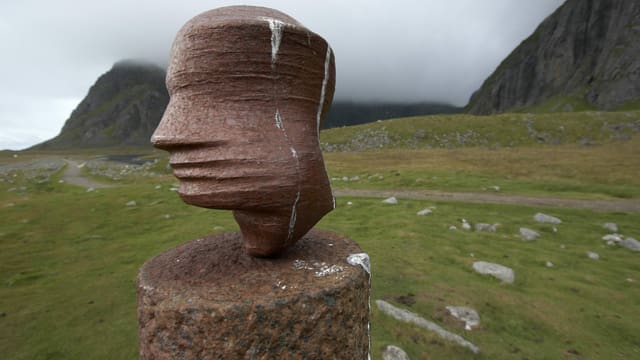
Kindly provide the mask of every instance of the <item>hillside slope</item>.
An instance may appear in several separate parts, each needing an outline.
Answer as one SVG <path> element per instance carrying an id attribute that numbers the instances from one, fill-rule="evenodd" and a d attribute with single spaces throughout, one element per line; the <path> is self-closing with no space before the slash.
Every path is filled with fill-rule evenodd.
<path id="1" fill-rule="evenodd" d="M 165 70 L 153 64 L 128 61 L 122 61 L 115 64 L 109 71 L 102 75 L 90 89 L 87 95 L 76 108 L 64 125 L 59 135 L 52 139 L 32 147 L 39 150 L 96 147 L 128 145 L 132 146 L 149 145 L 149 138 L 159 122 L 169 99 L 165 84 Z"/>
<path id="2" fill-rule="evenodd" d="M 475 114 L 493 114 L 525 107 L 548 104 L 548 111 L 570 111 L 582 109 L 608 110 L 636 105 L 640 98 L 640 3 L 636 0 L 568 0 L 540 24 L 534 33 L 519 45 L 472 96 L 467 107 L 468 112 Z"/>
<path id="3" fill-rule="evenodd" d="M 403 103 L 381 102 L 352 102 L 335 100 L 332 105 L 323 124 L 323 129 L 362 124 L 380 120 L 403 117 L 438 114 L 449 114 L 462 112 L 462 108 L 442 103 L 432 103 L 428 102 L 420 103 Z"/>

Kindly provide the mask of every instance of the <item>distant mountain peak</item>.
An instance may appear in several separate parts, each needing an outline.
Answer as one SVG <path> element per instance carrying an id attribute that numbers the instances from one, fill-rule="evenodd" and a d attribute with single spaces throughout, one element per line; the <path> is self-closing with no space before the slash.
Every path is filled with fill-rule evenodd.
<path id="1" fill-rule="evenodd" d="M 165 70 L 159 66 L 150 62 L 137 60 L 123 60 L 114 64 L 112 68 L 98 78 L 85 97 L 76 108 L 64 125 L 60 134 L 54 138 L 33 147 L 35 149 L 64 149 L 82 147 L 86 148 L 124 145 L 133 146 L 148 146 L 150 135 L 160 121 L 169 99 L 165 84 Z"/>
<path id="2" fill-rule="evenodd" d="M 489 114 L 547 105 L 549 111 L 570 111 L 585 108 L 611 110 L 640 99 L 640 0 L 568 0 L 540 24 L 534 33 L 517 47 L 484 82 L 480 89 L 473 94 L 467 107 L 468 111 L 475 114 Z"/>

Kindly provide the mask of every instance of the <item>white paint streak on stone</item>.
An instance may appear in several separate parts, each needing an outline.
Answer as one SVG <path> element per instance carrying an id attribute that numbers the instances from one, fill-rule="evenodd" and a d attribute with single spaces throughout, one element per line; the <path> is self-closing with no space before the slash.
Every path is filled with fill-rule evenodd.
<path id="1" fill-rule="evenodd" d="M 277 128 L 282 130 L 284 129 L 281 116 L 278 110 L 276 110 L 275 119 L 275 123 Z"/>
<path id="2" fill-rule="evenodd" d="M 347 261 L 350 265 L 355 266 L 359 266 L 363 268 L 368 275 L 369 285 L 369 292 L 371 287 L 371 267 L 370 258 L 367 253 L 354 253 L 356 254 L 351 254 L 347 257 Z M 371 359 L 370 351 L 371 347 L 370 322 L 368 324 L 369 350 L 368 357 L 369 360 Z M 370 291 L 369 296 L 368 303 L 369 313 L 371 313 L 371 302 Z"/>
<path id="3" fill-rule="evenodd" d="M 339 273 L 344 271 L 344 268 L 338 265 L 323 265 L 319 270 L 315 272 L 315 276 L 318 277 L 323 277 L 334 274 Z"/>
<path id="4" fill-rule="evenodd" d="M 331 56 L 331 47 L 327 44 L 327 50 L 325 59 L 324 70 L 324 76 L 322 84 L 321 92 L 317 114 L 317 129 L 318 141 L 320 141 L 320 124 L 321 116 L 323 109 L 323 105 L 325 100 L 326 92 L 326 88 L 329 76 L 329 68 Z"/>
<path id="5" fill-rule="evenodd" d="M 347 258 L 347 261 L 350 265 L 355 266 L 361 266 L 367 273 L 370 277 L 371 274 L 370 259 L 367 253 L 358 253 L 354 254 L 350 254 Z"/>
<path id="6" fill-rule="evenodd" d="M 300 198 L 300 191 L 298 191 L 292 207 L 292 209 L 289 226 L 288 233 L 288 238 L 289 242 L 292 239 L 295 228 L 296 221 L 297 215 L 297 205 Z"/>
<path id="7" fill-rule="evenodd" d="M 261 19 L 268 22 L 271 32 L 271 47 L 272 49 L 271 54 L 272 60 L 271 58 L 272 65 L 275 65 L 277 58 L 277 56 L 282 38 L 282 30 L 285 25 L 285 23 L 279 20 L 271 18 L 266 17 L 262 17 Z"/>

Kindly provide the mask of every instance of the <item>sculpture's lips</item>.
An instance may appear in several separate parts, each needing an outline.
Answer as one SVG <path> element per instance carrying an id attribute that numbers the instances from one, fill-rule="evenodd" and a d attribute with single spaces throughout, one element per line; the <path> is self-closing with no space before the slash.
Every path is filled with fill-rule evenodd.
<path id="1" fill-rule="evenodd" d="M 175 163 L 170 163 L 174 176 L 182 180 L 211 178 L 215 179 L 224 177 L 225 168 L 232 167 L 232 164 L 227 164 L 227 166 L 220 166 L 223 164 L 218 164 L 215 162 L 210 161 L 208 162 L 197 162 Z"/>
<path id="2" fill-rule="evenodd" d="M 273 178 L 275 173 L 279 171 L 273 167 L 258 161 L 247 161 L 230 159 L 220 160 L 201 162 L 170 163 L 174 174 L 179 180 L 202 179 L 213 179 L 217 180 L 234 179 L 239 180 L 253 178 Z"/>

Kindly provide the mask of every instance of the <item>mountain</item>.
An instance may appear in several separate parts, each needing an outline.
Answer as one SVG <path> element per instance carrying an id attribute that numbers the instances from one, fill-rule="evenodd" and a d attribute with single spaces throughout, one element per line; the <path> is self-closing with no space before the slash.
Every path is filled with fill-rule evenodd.
<path id="1" fill-rule="evenodd" d="M 494 72 L 472 96 L 465 110 L 474 114 L 487 114 L 511 111 L 537 106 L 548 111 L 570 111 L 582 109 L 612 110 L 623 107 L 640 107 L 640 0 L 568 0 L 541 23 L 532 35 L 521 43 L 499 66 Z"/>
<path id="2" fill-rule="evenodd" d="M 65 123 L 59 135 L 52 139 L 32 147 L 39 150 L 76 148 L 77 147 L 98 147 L 127 145 L 131 146 L 150 145 L 149 141 L 151 134 L 159 123 L 169 99 L 165 84 L 165 70 L 156 65 L 137 61 L 125 60 L 116 63 L 109 71 L 99 77 L 86 96 L 75 109 Z"/>
<path id="3" fill-rule="evenodd" d="M 323 124 L 324 129 L 368 123 L 373 121 L 393 118 L 423 115 L 460 113 L 462 108 L 440 103 L 398 103 L 376 102 L 348 102 L 335 100 L 332 105 Z"/>

